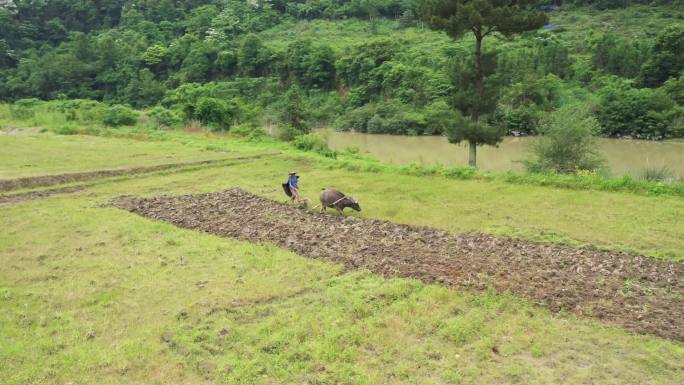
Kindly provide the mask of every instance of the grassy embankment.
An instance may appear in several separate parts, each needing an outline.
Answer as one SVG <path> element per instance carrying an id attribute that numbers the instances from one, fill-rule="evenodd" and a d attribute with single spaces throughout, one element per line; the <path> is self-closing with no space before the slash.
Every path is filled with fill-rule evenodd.
<path id="1" fill-rule="evenodd" d="M 278 148 L 283 154 L 227 166 L 101 181 L 84 192 L 0 207 L 0 363 L 0 377 L 7 384 L 48 383 L 351 383 L 635 383 L 672 384 L 684 381 L 683 345 L 650 336 L 633 336 L 621 330 L 563 314 L 554 316 L 521 300 L 504 295 L 473 295 L 403 279 L 385 279 L 363 272 L 342 272 L 338 265 L 309 260 L 273 247 L 234 241 L 157 223 L 101 205 L 121 194 L 153 195 L 214 191 L 234 186 L 282 200 L 278 185 L 285 171 L 295 167 L 302 173 L 305 195 L 313 196 L 320 186 L 334 185 L 358 196 L 364 206 L 364 216 L 443 227 L 456 231 L 485 231 L 536 238 L 567 239 L 620 248 L 634 248 L 680 259 L 683 254 L 682 198 L 560 189 L 477 180 L 451 180 L 440 177 L 421 177 L 390 172 L 352 172 L 330 168 L 322 158 L 293 151 L 278 143 L 252 143 L 167 132 L 169 142 L 139 142 L 118 138 L 0 135 L 2 177 L 97 169 L 108 152 L 113 166 L 130 166 L 164 145 L 181 158 L 198 161 L 227 150 L 226 156 Z M 84 140 L 104 156 L 89 158 L 86 146 L 72 145 Z M 51 151 L 69 148 L 68 156 L 49 157 Z"/>

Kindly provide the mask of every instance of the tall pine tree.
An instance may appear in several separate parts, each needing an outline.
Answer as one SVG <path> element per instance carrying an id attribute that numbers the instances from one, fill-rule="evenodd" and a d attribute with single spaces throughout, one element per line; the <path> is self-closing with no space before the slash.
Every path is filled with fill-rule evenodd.
<path id="1" fill-rule="evenodd" d="M 476 167 L 476 149 L 479 144 L 497 145 L 503 138 L 504 132 L 491 127 L 480 121 L 482 116 L 490 112 L 496 103 L 491 99 L 497 97 L 487 90 L 486 78 L 491 69 L 487 68 L 483 51 L 483 39 L 496 33 L 508 36 L 526 31 L 538 29 L 548 21 L 546 14 L 538 10 L 539 0 L 419 0 L 418 11 L 420 18 L 428 24 L 432 29 L 445 31 L 451 38 L 456 39 L 471 33 L 475 40 L 472 64 L 472 76 L 468 76 L 472 86 L 462 91 L 470 94 L 465 98 L 458 96 L 456 105 L 464 114 L 469 115 L 471 122 L 454 128 L 448 135 L 451 142 L 456 143 L 466 140 L 470 146 L 469 164 Z M 467 98 L 467 103 L 458 103 L 458 99 L 464 102 Z"/>

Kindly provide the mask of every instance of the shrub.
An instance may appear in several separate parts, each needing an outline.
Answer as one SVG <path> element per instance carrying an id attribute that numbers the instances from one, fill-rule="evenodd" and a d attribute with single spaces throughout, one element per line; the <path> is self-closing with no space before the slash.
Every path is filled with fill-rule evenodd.
<path id="1" fill-rule="evenodd" d="M 251 124 L 244 124 L 235 126 L 230 129 L 230 134 L 234 136 L 240 137 L 247 138 L 251 141 L 258 141 L 266 137 L 267 133 L 262 129 Z"/>
<path id="2" fill-rule="evenodd" d="M 641 173 L 640 178 L 644 180 L 661 182 L 669 180 L 674 176 L 674 172 L 666 166 L 660 167 L 648 167 L 642 170 Z"/>
<path id="3" fill-rule="evenodd" d="M 55 102 L 53 109 L 64 114 L 67 121 L 75 121 L 79 120 L 89 122 L 99 122 L 103 121 L 105 109 L 101 102 L 85 99 L 75 99 L 71 100 L 60 100 Z"/>
<path id="4" fill-rule="evenodd" d="M 197 102 L 194 111 L 194 117 L 211 128 L 219 130 L 226 129 L 229 127 L 229 123 L 232 115 L 229 106 L 222 100 L 209 97 L 202 97 Z"/>
<path id="5" fill-rule="evenodd" d="M 568 105 L 556 110 L 540 128 L 542 135 L 533 142 L 532 150 L 535 160 L 525 162 L 528 170 L 534 172 L 546 172 L 550 171 L 562 173 L 574 173 L 577 169 L 588 170 L 594 170 L 600 168 L 603 162 L 598 152 L 596 138 L 599 131 L 599 125 L 597 121 L 583 105 Z"/>
<path id="6" fill-rule="evenodd" d="M 603 135 L 620 137 L 624 136 L 647 139 L 658 139 L 674 135 L 669 128 L 676 112 L 674 101 L 661 89 L 636 89 L 623 85 L 611 85 L 601 90 L 601 101 L 597 113 L 598 118 L 601 124 Z"/>
<path id="7" fill-rule="evenodd" d="M 136 111 L 130 108 L 123 105 L 113 105 L 106 108 L 102 121 L 106 126 L 116 127 L 126 125 L 134 125 L 137 121 L 138 116 Z"/>
<path id="8" fill-rule="evenodd" d="M 286 124 L 281 124 L 277 126 L 277 127 L 275 136 L 279 139 L 285 141 L 293 141 L 297 137 L 305 133 L 297 129 L 290 125 Z"/>
<path id="9" fill-rule="evenodd" d="M 19 99 L 10 107 L 10 111 L 13 118 L 21 120 L 29 119 L 35 116 L 35 112 L 34 108 L 38 106 L 42 102 L 38 99 L 30 98 L 28 99 Z"/>
<path id="10" fill-rule="evenodd" d="M 672 78 L 665 82 L 663 86 L 664 91 L 675 101 L 681 105 L 684 105 L 684 74 L 683 74 L 677 78 Z"/>
<path id="11" fill-rule="evenodd" d="M 367 132 L 368 121 L 375 115 L 375 106 L 371 104 L 367 104 L 362 107 L 351 110 L 340 116 L 335 123 L 335 127 L 340 130 L 345 131 Z"/>
<path id="12" fill-rule="evenodd" d="M 149 111 L 148 115 L 153 121 L 155 126 L 159 128 L 171 127 L 175 127 L 179 126 L 182 122 L 180 115 L 174 111 L 160 106 L 158 106 Z"/>
<path id="13" fill-rule="evenodd" d="M 306 151 L 311 151 L 316 152 L 327 157 L 334 158 L 337 156 L 337 153 L 329 148 L 327 144 L 322 138 L 315 134 L 304 134 L 296 137 L 293 143 L 295 147 L 301 150 Z"/>
<path id="14" fill-rule="evenodd" d="M 336 127 L 342 130 L 352 130 L 360 132 L 394 134 L 403 134 L 420 135 L 425 133 L 428 123 L 428 119 L 423 112 L 415 111 L 413 107 L 402 103 L 396 100 L 389 100 L 374 104 L 370 104 L 351 110 L 337 120 Z M 440 129 L 435 123 L 441 118 L 444 108 L 440 103 L 430 109 L 430 123 L 434 125 L 437 134 Z"/>

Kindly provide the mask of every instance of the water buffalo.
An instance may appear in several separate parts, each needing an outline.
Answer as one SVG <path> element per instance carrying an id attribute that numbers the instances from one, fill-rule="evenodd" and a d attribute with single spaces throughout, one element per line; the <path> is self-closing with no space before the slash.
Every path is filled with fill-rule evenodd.
<path id="1" fill-rule="evenodd" d="M 330 189 L 323 189 L 320 194 L 321 209 L 320 210 L 321 213 L 325 211 L 328 207 L 335 208 L 342 215 L 344 208 L 349 207 L 357 211 L 361 211 L 361 208 L 359 204 L 355 199 L 340 192 L 336 190 Z"/>

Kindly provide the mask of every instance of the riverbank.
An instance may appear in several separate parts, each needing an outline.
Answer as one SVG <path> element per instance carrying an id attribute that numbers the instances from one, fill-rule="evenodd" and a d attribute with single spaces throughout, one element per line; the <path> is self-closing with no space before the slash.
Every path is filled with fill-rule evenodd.
<path id="1" fill-rule="evenodd" d="M 468 161 L 468 146 L 450 144 L 446 138 L 441 136 L 411 136 L 339 132 L 327 129 L 321 132 L 331 148 L 337 150 L 357 149 L 360 153 L 392 164 L 409 164 L 413 163 L 427 165 L 440 164 L 450 166 L 466 166 Z M 616 178 L 625 175 L 635 178 L 641 177 L 647 169 L 665 169 L 671 171 L 670 179 L 677 181 L 684 181 L 684 140 L 673 140 L 657 141 L 598 138 L 599 152 L 605 157 L 608 173 Z M 525 172 L 522 161 L 529 158 L 529 146 L 535 137 L 506 137 L 498 147 L 484 146 L 478 148 L 478 169 L 485 171 L 502 171 Z"/>

